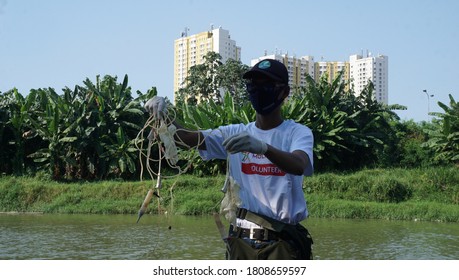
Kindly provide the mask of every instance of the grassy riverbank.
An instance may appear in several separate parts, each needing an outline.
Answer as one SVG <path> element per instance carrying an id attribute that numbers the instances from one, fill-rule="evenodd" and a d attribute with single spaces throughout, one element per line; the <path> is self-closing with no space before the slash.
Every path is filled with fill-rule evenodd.
<path id="1" fill-rule="evenodd" d="M 304 189 L 311 217 L 417 220 L 459 222 L 459 169 L 455 167 L 440 167 L 424 169 L 384 169 L 365 170 L 350 174 L 318 174 L 304 180 Z M 38 178 L 0 176 L 0 212 L 84 213 L 113 214 L 136 214 L 149 188 L 154 187 L 155 183 L 150 181 L 138 182 L 121 182 L 115 181 L 72 183 L 61 183 Z M 160 199 L 154 197 L 149 207 L 150 212 L 166 211 L 177 214 L 191 215 L 210 214 L 218 210 L 222 195 L 220 191 L 224 181 L 224 176 L 201 178 L 187 175 L 163 180 L 163 186 L 160 190 Z"/>

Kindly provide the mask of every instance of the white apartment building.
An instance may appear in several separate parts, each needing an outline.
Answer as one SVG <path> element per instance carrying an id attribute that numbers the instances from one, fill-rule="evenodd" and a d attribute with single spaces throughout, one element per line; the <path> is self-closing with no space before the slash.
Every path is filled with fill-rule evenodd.
<path id="1" fill-rule="evenodd" d="M 285 54 L 273 54 L 271 55 L 267 55 L 251 60 L 251 66 L 253 66 L 260 61 L 264 59 L 273 59 L 282 62 L 286 67 L 288 71 L 289 77 L 289 86 L 292 88 L 298 87 L 302 87 L 306 86 L 306 79 L 305 74 L 309 74 L 313 79 L 315 75 L 314 61 L 314 57 L 310 56 L 304 56 L 299 58 Z"/>
<path id="2" fill-rule="evenodd" d="M 211 30 L 188 36 L 188 31 L 187 27 L 180 38 L 175 40 L 174 47 L 174 93 L 176 92 L 182 87 L 186 77 L 188 76 L 188 72 L 191 67 L 200 64 L 204 62 L 203 57 L 209 52 L 213 51 L 221 55 L 223 64 L 230 58 L 237 60 L 240 60 L 241 56 L 241 48 L 237 46 L 235 40 L 232 40 L 228 30 L 225 30 L 220 27 L 215 29 L 211 25 Z"/>
<path id="3" fill-rule="evenodd" d="M 384 104 L 388 104 L 388 56 L 380 55 L 374 57 L 369 54 L 367 54 L 364 58 L 363 55 L 354 55 L 350 56 L 350 78 L 356 94 L 360 94 L 361 92 L 370 80 L 374 85 L 374 92 L 376 100 Z"/>

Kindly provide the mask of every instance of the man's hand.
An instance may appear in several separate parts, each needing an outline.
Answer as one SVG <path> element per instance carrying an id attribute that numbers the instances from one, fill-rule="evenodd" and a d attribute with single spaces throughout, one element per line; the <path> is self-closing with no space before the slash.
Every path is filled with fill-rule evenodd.
<path id="1" fill-rule="evenodd" d="M 236 134 L 229 137 L 222 143 L 226 150 L 231 153 L 246 152 L 250 152 L 256 154 L 265 154 L 268 148 L 267 144 L 261 140 L 257 139 L 246 132 L 242 132 L 237 134 Z"/>
<path id="2" fill-rule="evenodd" d="M 156 96 L 154 96 L 154 97 L 148 100 L 144 106 L 147 111 L 157 119 L 163 118 L 168 115 L 167 114 L 167 104 L 164 97 Z"/>

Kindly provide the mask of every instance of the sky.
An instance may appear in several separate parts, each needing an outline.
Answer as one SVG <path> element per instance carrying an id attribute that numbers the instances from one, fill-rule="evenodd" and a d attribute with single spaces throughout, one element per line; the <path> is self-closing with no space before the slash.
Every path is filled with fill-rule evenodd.
<path id="1" fill-rule="evenodd" d="M 165 0 L 161 1 L 147 0 L 0 0 L 0 91 L 5 92 L 16 87 L 24 97 L 33 89 L 52 87 L 60 94 L 65 87 L 72 89 L 88 78 L 95 83 L 97 75 L 117 76 L 120 83 L 127 73 L 133 93 L 139 90 L 143 93 L 155 86 L 159 94 L 173 100 L 173 66 L 174 42 L 187 27 L 189 35 L 220 27 L 229 31 L 231 37 L 241 49 L 242 63 L 250 65 L 250 60 L 264 55 L 278 52 L 299 57 L 309 55 L 320 61 L 348 61 L 350 55 L 369 52 L 389 56 L 389 104 L 399 104 L 409 107 L 404 111 L 396 111 L 402 120 L 427 121 L 431 119 L 427 111 L 444 113 L 437 103 L 449 104 L 449 93 L 459 102 L 459 90 L 456 84 L 459 66 L 459 0 L 396 0 L 374 1 L 350 0 L 342 1 L 320 0 L 297 0 L 283 1 L 261 0 Z"/>

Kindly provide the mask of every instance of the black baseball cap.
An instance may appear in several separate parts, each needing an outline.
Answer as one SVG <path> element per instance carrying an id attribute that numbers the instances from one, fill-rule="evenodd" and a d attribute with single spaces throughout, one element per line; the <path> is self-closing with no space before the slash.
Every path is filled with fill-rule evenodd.
<path id="1" fill-rule="evenodd" d="M 247 71 L 243 76 L 244 79 L 249 79 L 258 73 L 268 76 L 268 77 L 281 82 L 287 85 L 288 83 L 288 72 L 284 64 L 276 60 L 272 59 L 265 59 L 260 61 L 251 68 L 251 70 Z"/>

